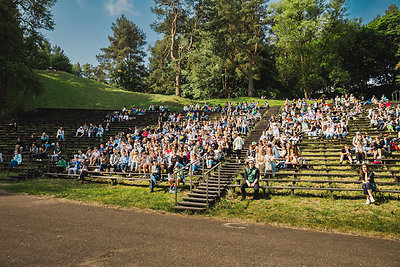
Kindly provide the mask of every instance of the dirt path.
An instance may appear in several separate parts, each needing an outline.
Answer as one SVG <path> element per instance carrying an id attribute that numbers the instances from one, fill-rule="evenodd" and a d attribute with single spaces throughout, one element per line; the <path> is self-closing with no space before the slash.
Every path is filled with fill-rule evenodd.
<path id="1" fill-rule="evenodd" d="M 0 193 L 0 266 L 23 266 L 30 265 L 53 266 L 59 265 L 88 266 L 154 265 L 199 266 L 271 265 L 276 266 L 331 266 L 335 265 L 348 266 L 366 265 L 371 266 L 400 266 L 400 242 L 341 235 L 253 225 L 241 225 L 225 223 L 215 220 L 165 214 L 149 213 L 100 207 L 43 198 Z"/>

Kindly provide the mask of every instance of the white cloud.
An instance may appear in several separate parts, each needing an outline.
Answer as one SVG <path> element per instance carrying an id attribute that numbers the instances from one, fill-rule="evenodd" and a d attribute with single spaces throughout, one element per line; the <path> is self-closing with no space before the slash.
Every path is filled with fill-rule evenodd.
<path id="1" fill-rule="evenodd" d="M 124 12 L 128 13 L 135 14 L 134 7 L 134 5 L 128 0 L 108 0 L 108 1 L 105 5 L 105 7 L 109 14 L 112 16 L 118 15 Z"/>
<path id="2" fill-rule="evenodd" d="M 81 9 L 84 7 L 84 0 L 76 0 L 77 3 Z"/>

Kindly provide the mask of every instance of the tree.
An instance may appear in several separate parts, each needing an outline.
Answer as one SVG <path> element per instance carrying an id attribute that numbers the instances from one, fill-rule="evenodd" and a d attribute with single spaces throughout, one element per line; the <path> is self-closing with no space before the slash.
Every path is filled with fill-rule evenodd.
<path id="1" fill-rule="evenodd" d="M 72 66 L 72 73 L 77 76 L 80 77 L 83 75 L 83 70 L 79 62 L 77 64 L 73 65 Z"/>
<path id="2" fill-rule="evenodd" d="M 248 82 L 248 96 L 254 96 L 254 73 L 255 69 L 260 62 L 260 54 L 264 46 L 266 26 L 267 26 L 266 14 L 266 0 L 260 0 L 230 1 L 228 0 L 219 0 L 215 1 L 211 1 L 212 8 L 210 20 L 212 27 L 216 29 L 217 39 L 220 46 L 220 53 L 224 53 L 221 57 L 226 58 L 245 76 Z"/>
<path id="3" fill-rule="evenodd" d="M 157 20 L 150 26 L 157 32 L 163 34 L 163 40 L 157 45 L 161 45 L 166 49 L 160 50 L 153 50 L 153 52 L 160 52 L 160 54 L 154 57 L 165 57 L 164 61 L 167 66 L 162 67 L 172 70 L 171 66 L 173 67 L 174 75 L 175 96 L 181 96 L 182 78 L 182 70 L 186 61 L 187 61 L 193 46 L 195 33 L 197 29 L 200 9 L 202 2 L 201 0 L 155 0 L 155 6 L 151 11 L 156 14 Z"/>
<path id="4" fill-rule="evenodd" d="M 91 64 L 87 63 L 83 65 L 83 75 L 85 78 L 92 79 L 93 77 L 93 66 L 92 68 Z"/>
<path id="5" fill-rule="evenodd" d="M 135 91 L 143 91 L 143 79 L 147 74 L 143 62 L 145 54 L 142 47 L 146 44 L 144 32 L 123 15 L 111 26 L 113 35 L 108 37 L 110 44 L 108 47 L 100 49 L 105 54 L 97 55 L 98 60 L 103 69 L 107 70 L 109 77 L 113 83 L 123 87 L 128 90 Z"/>
<path id="6" fill-rule="evenodd" d="M 319 68 L 318 53 L 316 46 L 323 33 L 324 28 L 328 18 L 325 15 L 324 5 L 322 0 L 281 0 L 276 3 L 271 4 L 271 17 L 272 25 L 271 29 L 275 39 L 275 44 L 278 48 L 277 65 L 282 82 L 287 84 L 291 80 L 295 81 L 303 92 L 305 98 L 309 98 L 312 88 L 318 88 L 319 77 L 314 72 Z"/>
<path id="7" fill-rule="evenodd" d="M 22 94 L 29 94 L 39 92 L 40 86 L 36 74 L 32 71 L 29 58 L 31 48 L 39 43 L 42 39 L 38 30 L 43 29 L 52 30 L 54 23 L 51 16 L 50 11 L 56 0 L 21 0 L 19 1 L 0 1 L 0 96 L 0 116 L 5 117 L 9 110 L 9 104 L 15 104 L 16 99 Z"/>
<path id="8" fill-rule="evenodd" d="M 381 69 L 374 78 L 379 84 L 386 85 L 394 85 L 396 81 L 396 77 L 399 73 L 396 69 L 396 65 L 400 59 L 400 11 L 396 5 L 392 5 L 386 10 L 385 15 L 374 20 L 367 25 L 367 29 L 372 30 L 376 37 L 371 46 L 375 48 L 373 51 L 375 55 L 375 61 L 377 65 Z"/>
<path id="9" fill-rule="evenodd" d="M 58 70 L 67 72 L 72 73 L 72 65 L 70 62 L 69 58 L 65 55 L 64 50 L 60 49 L 62 48 L 56 45 L 57 46 L 54 46 L 52 50 L 52 54 L 50 56 L 50 66 L 54 68 L 57 68 Z"/>

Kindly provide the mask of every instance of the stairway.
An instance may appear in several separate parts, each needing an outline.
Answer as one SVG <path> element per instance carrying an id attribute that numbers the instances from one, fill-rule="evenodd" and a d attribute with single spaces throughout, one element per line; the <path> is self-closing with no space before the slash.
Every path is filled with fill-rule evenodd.
<path id="1" fill-rule="evenodd" d="M 266 130 L 271 116 L 275 116 L 280 110 L 280 106 L 272 106 L 263 116 L 261 120 L 252 130 L 245 140 L 241 158 L 240 157 L 241 163 L 238 163 L 235 156 L 230 157 L 229 159 L 221 164 L 220 169 L 217 166 L 214 171 L 204 177 L 203 180 L 196 189 L 192 192 L 174 207 L 175 210 L 180 211 L 188 211 L 199 212 L 204 211 L 215 204 L 217 200 L 224 196 L 229 184 L 231 184 L 233 178 L 237 176 L 243 168 L 246 155 L 247 148 L 253 141 L 258 142 L 263 131 Z M 207 195 L 207 188 L 208 190 L 208 198 Z"/>

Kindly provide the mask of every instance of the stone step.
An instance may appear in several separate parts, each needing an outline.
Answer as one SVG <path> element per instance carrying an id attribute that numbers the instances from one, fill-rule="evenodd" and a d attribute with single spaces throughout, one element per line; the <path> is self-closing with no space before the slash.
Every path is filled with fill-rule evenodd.
<path id="1" fill-rule="evenodd" d="M 177 210 L 182 211 L 186 211 L 201 212 L 207 210 L 204 208 L 197 207 L 181 206 L 174 206 L 174 209 Z"/>
<path id="2" fill-rule="evenodd" d="M 184 202 L 179 202 L 179 204 L 177 205 L 182 206 L 196 207 L 203 208 L 207 208 L 207 204 L 205 203 L 194 202 L 188 201 L 182 201 Z"/>

